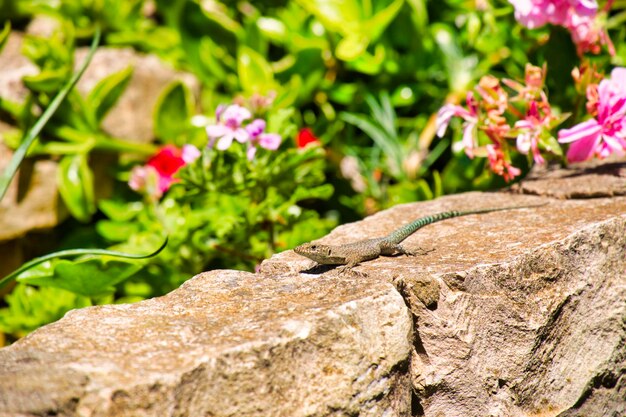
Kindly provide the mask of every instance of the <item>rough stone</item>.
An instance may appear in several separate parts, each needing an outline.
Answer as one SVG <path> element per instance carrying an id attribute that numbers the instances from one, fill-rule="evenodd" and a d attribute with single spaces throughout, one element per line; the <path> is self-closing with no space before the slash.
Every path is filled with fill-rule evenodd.
<path id="1" fill-rule="evenodd" d="M 258 274 L 219 270 L 199 275 L 165 297 L 130 305 L 103 306 L 79 310 L 0 351 L 0 417 L 56 414 L 60 416 L 166 415 L 257 416 L 370 416 L 619 417 L 626 413 L 626 196 L 570 200 L 506 193 L 473 193 L 443 197 L 435 201 L 397 206 L 356 223 L 341 226 L 320 241 L 334 244 L 383 235 L 420 216 L 447 210 L 550 202 L 547 206 L 455 218 L 427 226 L 406 240 L 407 248 L 435 249 L 426 255 L 414 257 L 383 257 L 358 266 L 355 274 L 340 274 L 332 268 L 320 274 L 313 262 L 288 250 L 264 262 Z M 565 179 L 552 185 L 565 194 L 575 185 Z"/>
<path id="2" fill-rule="evenodd" d="M 0 242 L 11 240 L 22 236 L 31 230 L 38 230 L 53 227 L 66 217 L 67 212 L 62 205 L 56 186 L 57 165 L 54 161 L 38 160 L 25 160 L 18 173 L 11 183 L 4 198 L 0 202 Z M 0 173 L 8 165 L 12 152 L 0 142 Z"/>
<path id="3" fill-rule="evenodd" d="M 545 167 L 535 166 L 529 175 L 521 182 L 511 187 L 515 191 L 521 193 L 565 199 L 579 199 L 618 196 L 626 196 L 626 159 L 614 157 L 604 161 L 593 160 L 568 166 L 564 168 Z"/>
<path id="4" fill-rule="evenodd" d="M 167 296 L 131 305 L 102 306 L 73 311 L 61 320 L 42 329 L 0 351 L 0 416 L 27 415 L 90 416 L 200 416 L 384 416 L 409 415 L 410 386 L 407 373 L 412 322 L 403 300 L 390 283 L 375 279 L 285 276 L 272 277 L 233 271 L 214 271 L 197 276 Z"/>
<path id="5" fill-rule="evenodd" d="M 153 114 L 158 99 L 166 87 L 175 81 L 182 81 L 195 96 L 199 95 L 200 83 L 193 75 L 175 70 L 153 55 L 139 54 L 131 48 L 122 48 L 100 47 L 94 55 L 92 62 L 77 85 L 78 90 L 85 95 L 104 77 L 132 66 L 134 70 L 129 84 L 117 103 L 106 116 L 102 124 L 103 130 L 113 136 L 133 141 L 148 142 L 154 139 L 154 131 Z M 76 66 L 80 65 L 88 53 L 88 48 L 78 48 L 76 55 Z"/>
<path id="6" fill-rule="evenodd" d="M 320 241 L 335 244 L 382 235 L 419 216 L 451 209 L 526 204 L 542 201 L 551 201 L 546 207 L 457 218 L 428 226 L 406 240 L 406 246 L 436 249 L 423 258 L 384 257 L 368 262 L 357 268 L 360 272 L 394 282 L 412 311 L 416 329 L 410 372 L 415 397 L 412 405 L 416 415 L 435 416 L 598 416 L 620 416 L 626 414 L 626 328 L 626 197 L 566 201 L 508 194 L 469 193 L 424 203 L 398 206 L 357 223 L 341 226 Z M 267 273 L 309 271 L 315 262 L 286 251 L 265 262 L 261 270 Z"/>

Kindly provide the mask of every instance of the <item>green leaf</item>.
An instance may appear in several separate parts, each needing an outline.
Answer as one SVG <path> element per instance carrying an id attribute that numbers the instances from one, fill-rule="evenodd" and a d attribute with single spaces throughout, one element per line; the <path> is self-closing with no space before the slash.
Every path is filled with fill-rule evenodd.
<path id="1" fill-rule="evenodd" d="M 541 136 L 539 140 L 539 144 L 541 148 L 546 150 L 546 151 L 554 153 L 555 155 L 562 156 L 563 152 L 561 146 L 555 137 L 549 134 Z"/>
<path id="2" fill-rule="evenodd" d="M 84 222 L 89 221 L 96 208 L 95 201 L 93 179 L 93 174 L 88 165 L 86 154 L 67 155 L 60 161 L 57 173 L 57 180 L 60 193 L 71 214 L 77 219 Z"/>
<path id="3" fill-rule="evenodd" d="M 100 210 L 108 217 L 113 220 L 122 222 L 125 221 L 129 221 L 136 217 L 145 207 L 142 202 L 128 202 L 120 200 L 101 200 L 98 205 Z"/>
<path id="4" fill-rule="evenodd" d="M 154 117 L 154 123 L 155 135 L 160 138 L 169 142 L 173 141 L 182 134 L 189 129 L 189 122 L 193 109 L 190 91 L 185 84 L 179 81 L 175 81 L 166 88 L 159 98 L 156 107 Z"/>
<path id="5" fill-rule="evenodd" d="M 352 61 L 358 58 L 364 53 L 370 41 L 369 37 L 355 33 L 345 37 L 339 42 L 335 51 L 335 55 L 340 59 L 344 61 Z"/>
<path id="6" fill-rule="evenodd" d="M 130 81 L 133 73 L 133 69 L 130 65 L 129 67 L 108 76 L 99 81 L 95 87 L 90 92 L 87 99 L 87 103 L 91 106 L 96 121 L 98 126 L 107 113 L 117 101 Z"/>
<path id="7" fill-rule="evenodd" d="M 462 50 L 458 43 L 458 35 L 449 27 L 442 24 L 431 25 L 432 35 L 440 52 L 443 56 L 449 86 L 453 93 L 464 93 L 473 80 L 473 72 L 476 66 L 476 60 L 472 57 L 464 57 Z"/>
<path id="8" fill-rule="evenodd" d="M 273 18 L 267 17 L 260 17 L 256 22 L 257 25 L 261 33 L 267 38 L 277 42 L 284 42 L 288 39 L 289 35 L 285 24 L 281 20 Z"/>
<path id="9" fill-rule="evenodd" d="M 26 76 L 22 78 L 24 85 L 31 90 L 38 92 L 52 93 L 59 90 L 67 78 L 68 74 L 66 68 L 58 68 L 54 69 L 50 69 L 42 70 L 39 74 Z"/>
<path id="10" fill-rule="evenodd" d="M 248 93 L 257 93 L 264 94 L 276 88 L 272 70 L 270 65 L 263 56 L 250 48 L 245 46 L 241 46 L 238 51 L 237 64 L 239 79 L 242 89 Z"/>
<path id="11" fill-rule="evenodd" d="M 126 279 L 142 268 L 142 263 L 98 258 L 88 258 L 76 261 L 60 260 L 53 262 L 53 274 L 49 276 L 42 276 L 36 277 L 20 275 L 16 281 L 32 285 L 46 286 L 64 289 L 74 293 L 90 297 L 111 293 L 115 290 L 114 285 Z"/>
<path id="12" fill-rule="evenodd" d="M 11 30 L 11 25 L 10 21 L 6 21 L 3 29 L 0 33 L 0 52 L 2 51 L 8 40 Z"/>
<path id="13" fill-rule="evenodd" d="M 371 40 L 374 41 L 380 36 L 395 17 L 404 3 L 404 0 L 396 0 L 380 11 L 362 24 L 363 33 L 368 33 Z"/>
<path id="14" fill-rule="evenodd" d="M 334 191 L 334 187 L 330 184 L 325 184 L 315 187 L 298 187 L 293 194 L 290 201 L 297 202 L 307 199 L 318 199 L 325 200 L 329 199 L 332 195 Z"/>
<path id="15" fill-rule="evenodd" d="M 115 221 L 107 220 L 102 220 L 95 225 L 99 235 L 112 242 L 121 242 L 129 239 L 133 235 L 139 233 L 141 230 L 141 224 L 134 222 Z"/>
<path id="16" fill-rule="evenodd" d="M 112 257 L 131 259 L 146 259 L 157 255 L 167 246 L 168 240 L 167 236 L 161 246 L 155 251 L 146 255 L 138 255 L 116 251 L 100 249 L 72 249 L 56 252 L 32 259 L 24 264 L 19 268 L 0 280 L 0 288 L 15 278 L 24 274 L 25 277 L 29 277 L 28 271 L 36 267 L 38 272 L 33 273 L 34 276 L 40 276 L 45 275 L 45 271 L 52 267 L 45 265 L 38 267 L 37 266 L 53 259 L 67 257 L 86 255 L 94 255 Z"/>

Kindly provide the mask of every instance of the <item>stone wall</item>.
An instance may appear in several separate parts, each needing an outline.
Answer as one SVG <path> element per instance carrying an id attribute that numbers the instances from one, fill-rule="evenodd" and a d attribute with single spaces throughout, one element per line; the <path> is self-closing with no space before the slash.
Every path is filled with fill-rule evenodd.
<path id="1" fill-rule="evenodd" d="M 441 211 L 549 202 L 542 207 L 461 217 L 426 226 L 404 242 L 408 248 L 434 249 L 426 255 L 414 257 L 382 257 L 357 267 L 358 274 L 340 274 L 335 269 L 315 268 L 313 262 L 288 250 L 264 262 L 258 274 L 233 271 L 211 271 L 199 275 L 164 297 L 129 305 L 98 306 L 74 311 L 0 352 L 0 416 L 386 416 L 603 416 L 626 416 L 626 163 L 616 163 L 595 167 L 584 167 L 541 174 L 505 193 L 465 193 L 426 202 L 398 206 L 359 222 L 339 227 L 321 241 L 334 244 L 383 235 L 417 217 Z"/>

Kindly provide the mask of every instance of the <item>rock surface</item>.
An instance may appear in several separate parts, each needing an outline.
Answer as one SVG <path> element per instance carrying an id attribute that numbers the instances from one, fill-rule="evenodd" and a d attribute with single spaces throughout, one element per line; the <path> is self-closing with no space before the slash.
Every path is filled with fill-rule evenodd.
<path id="1" fill-rule="evenodd" d="M 71 312 L 63 319 L 0 351 L 0 416 L 24 415 L 97 416 L 274 416 L 361 415 L 365 416 L 408 415 L 410 391 L 407 373 L 412 322 L 402 298 L 390 283 L 372 278 L 338 280 L 332 277 L 264 276 L 234 271 L 214 271 L 199 275 L 169 295 L 137 304 L 95 307 Z"/>
<path id="2" fill-rule="evenodd" d="M 196 277 L 165 297 L 134 304 L 81 309 L 0 351 L 0 416 L 58 415 L 63 416 L 355 416 L 556 416 L 619 417 L 626 413 L 626 197 L 567 200 L 507 193 L 467 193 L 427 202 L 398 206 L 359 222 L 342 226 L 320 241 L 338 243 L 385 234 L 419 216 L 447 210 L 550 202 L 542 207 L 455 218 L 427 226 L 406 240 L 406 246 L 435 249 L 423 257 L 379 257 L 356 268 L 364 275 L 339 275 L 336 270 L 322 271 L 290 250 L 265 261 L 258 274 L 216 270 Z M 568 183 L 555 181 L 553 185 L 566 195 Z"/>

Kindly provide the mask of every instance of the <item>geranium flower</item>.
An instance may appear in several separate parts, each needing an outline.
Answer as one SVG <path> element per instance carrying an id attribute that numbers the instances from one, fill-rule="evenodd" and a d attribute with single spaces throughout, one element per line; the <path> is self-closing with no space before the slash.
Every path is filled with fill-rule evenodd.
<path id="1" fill-rule="evenodd" d="M 519 132 L 517 138 L 516 144 L 517 148 L 521 153 L 526 154 L 532 150 L 533 158 L 536 163 L 542 165 L 545 161 L 540 152 L 538 144 L 542 133 L 550 130 L 550 123 L 556 119 L 552 114 L 549 104 L 546 102 L 539 102 L 532 100 L 524 119 L 518 120 L 513 127 Z"/>
<path id="2" fill-rule="evenodd" d="M 596 117 L 581 123 L 569 129 L 564 129 L 559 132 L 558 141 L 562 143 L 571 143 L 567 155 L 568 162 L 576 162 L 588 160 L 595 155 L 603 159 L 612 153 L 623 154 L 626 150 L 626 68 L 615 68 L 611 74 L 611 79 L 602 80 L 598 86 L 597 95 L 597 112 Z"/>
<path id="3" fill-rule="evenodd" d="M 244 129 L 242 125 L 244 121 L 252 117 L 251 113 L 247 108 L 234 104 L 227 107 L 219 106 L 216 113 L 217 124 L 207 126 L 206 129 L 207 134 L 211 140 L 210 145 L 212 146 L 213 142 L 217 139 L 217 149 L 222 150 L 226 150 L 232 143 L 234 139 L 241 143 L 247 142 L 250 138 L 248 132 Z"/>
<path id="4" fill-rule="evenodd" d="M 141 191 L 156 199 L 160 198 L 170 187 L 177 179 L 173 178 L 174 174 L 182 167 L 195 161 L 200 156 L 200 152 L 194 145 L 185 145 L 180 149 L 173 145 L 166 145 L 147 161 L 146 166 L 138 166 L 133 168 L 129 182 L 129 187 L 136 191 Z"/>
<path id="5" fill-rule="evenodd" d="M 314 135 L 313 131 L 309 128 L 303 128 L 299 130 L 296 139 L 296 144 L 298 148 L 303 148 L 312 143 L 316 144 L 320 143 L 319 139 Z"/>
<path id="6" fill-rule="evenodd" d="M 601 14 L 598 14 L 598 3 L 594 0 L 508 0 L 515 7 L 515 17 L 518 22 L 530 29 L 535 29 L 548 23 L 564 27 L 570 31 L 572 39 L 580 56 L 585 52 L 600 53 L 600 45 L 606 45 L 610 54 L 615 56 L 615 49 L 602 23 Z M 610 8 L 612 1 L 606 3 L 605 12 Z"/>
<path id="7" fill-rule="evenodd" d="M 468 157 L 473 158 L 473 150 L 477 141 L 476 136 L 476 128 L 478 121 L 478 117 L 477 112 L 478 106 L 472 92 L 467 92 L 466 101 L 469 110 L 457 105 L 449 104 L 444 105 L 438 112 L 436 122 L 437 136 L 442 138 L 445 133 L 452 117 L 455 116 L 461 117 L 465 121 L 463 125 L 463 135 L 462 144 Z"/>
<path id="8" fill-rule="evenodd" d="M 246 126 L 246 130 L 250 138 L 247 152 L 247 156 L 249 160 L 253 159 L 256 153 L 256 145 L 269 150 L 276 150 L 279 146 L 282 139 L 280 135 L 273 133 L 265 133 L 266 122 L 261 119 L 256 119 Z"/>
<path id="9" fill-rule="evenodd" d="M 507 160 L 500 146 L 494 144 L 486 145 L 487 155 L 491 170 L 496 174 L 501 176 L 508 182 L 521 174 L 521 170 L 518 168 L 511 165 Z"/>

